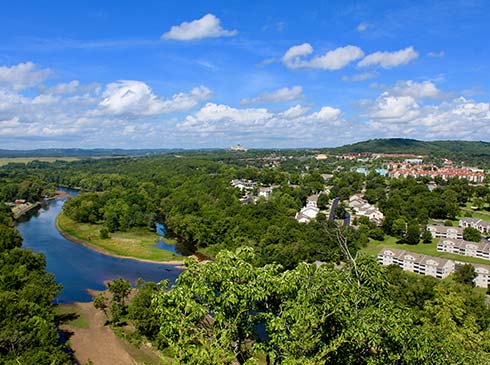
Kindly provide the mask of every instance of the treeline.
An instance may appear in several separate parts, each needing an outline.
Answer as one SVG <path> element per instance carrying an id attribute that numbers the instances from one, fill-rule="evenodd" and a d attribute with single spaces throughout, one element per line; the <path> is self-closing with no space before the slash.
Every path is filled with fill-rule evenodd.
<path id="1" fill-rule="evenodd" d="M 13 365 L 22 364 L 59 365 L 72 363 L 71 358 L 65 346 L 61 344 L 55 316 L 53 309 L 53 302 L 61 288 L 55 281 L 53 275 L 47 272 L 44 255 L 20 248 L 22 243 L 22 238 L 13 225 L 10 209 L 0 201 L 0 363 Z"/>
<path id="2" fill-rule="evenodd" d="M 114 299 L 98 298 L 96 306 L 105 311 L 114 326 L 120 326 L 130 321 L 138 332 L 126 335 L 132 340 L 138 342 L 149 340 L 178 364 L 256 364 L 260 361 L 269 364 L 490 364 L 490 313 L 483 296 L 473 289 L 471 280 L 462 275 L 441 280 L 405 273 L 398 267 L 384 267 L 377 264 L 374 259 L 362 256 L 340 268 L 327 265 L 318 267 L 302 263 L 286 272 L 278 263 L 256 267 L 253 250 L 249 248 L 241 248 L 235 252 L 221 251 L 214 261 L 203 265 L 190 260 L 175 285 L 167 289 L 165 282 L 140 284 L 138 292 L 128 304 L 128 285 L 118 280 L 108 287 Z"/>

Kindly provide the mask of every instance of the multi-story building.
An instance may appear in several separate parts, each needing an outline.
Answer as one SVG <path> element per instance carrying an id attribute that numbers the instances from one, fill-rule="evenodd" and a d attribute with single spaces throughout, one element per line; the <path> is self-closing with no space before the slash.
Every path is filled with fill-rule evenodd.
<path id="1" fill-rule="evenodd" d="M 463 238 L 463 228 L 459 227 L 446 226 L 442 225 L 428 225 L 427 230 L 431 233 L 433 238 L 440 238 L 457 239 L 462 240 Z"/>
<path id="2" fill-rule="evenodd" d="M 474 228 L 481 232 L 483 234 L 485 234 L 490 235 L 490 221 L 485 221 L 481 219 L 475 218 L 463 218 L 459 220 L 459 227 L 465 228 L 470 227 Z"/>
<path id="3" fill-rule="evenodd" d="M 391 248 L 385 248 L 378 255 L 378 262 L 383 265 L 399 265 L 403 270 L 407 271 L 435 277 L 438 278 L 445 278 L 455 271 L 455 263 L 451 260 L 409 252 Z"/>
<path id="4" fill-rule="evenodd" d="M 473 242 L 457 239 L 440 239 L 437 245 L 437 251 L 441 252 L 445 252 L 474 257 L 490 260 L 490 242 L 486 241 L 478 242 Z"/>

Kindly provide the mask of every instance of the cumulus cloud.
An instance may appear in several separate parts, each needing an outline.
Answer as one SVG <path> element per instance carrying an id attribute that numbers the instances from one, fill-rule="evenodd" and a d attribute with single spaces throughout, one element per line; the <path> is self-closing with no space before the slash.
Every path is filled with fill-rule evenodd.
<path id="1" fill-rule="evenodd" d="M 51 74 L 51 70 L 47 69 L 39 69 L 33 62 L 25 62 L 11 67 L 5 66 L 0 66 L 0 85 L 4 85 L 12 88 L 15 90 L 21 90 L 31 88 L 40 84 Z"/>
<path id="2" fill-rule="evenodd" d="M 199 19 L 188 22 L 183 22 L 179 25 L 172 26 L 170 30 L 162 35 L 162 39 L 168 39 L 182 41 L 188 41 L 206 38 L 228 37 L 236 35 L 238 32 L 235 30 L 227 30 L 221 27 L 219 18 L 212 14 L 207 14 Z"/>
<path id="3" fill-rule="evenodd" d="M 204 86 L 200 86 L 193 89 L 188 93 L 179 93 L 174 95 L 171 99 L 165 100 L 160 98 L 155 95 L 150 87 L 144 82 L 132 80 L 121 80 L 107 85 L 102 95 L 103 99 L 99 104 L 99 108 L 94 114 L 105 114 L 135 116 L 153 116 L 161 114 L 190 110 L 198 105 L 199 101 L 204 100 L 210 97 L 211 91 Z"/>
<path id="4" fill-rule="evenodd" d="M 304 44 L 291 47 L 285 53 L 282 58 L 283 63 L 288 67 L 292 69 L 303 68 L 313 68 L 327 70 L 338 70 L 346 66 L 350 63 L 364 56 L 364 52 L 359 47 L 350 45 L 344 47 L 340 47 L 327 52 L 323 55 L 314 57 L 308 60 L 304 59 L 304 57 L 312 53 L 314 48 L 308 43 L 304 43 Z"/>
<path id="5" fill-rule="evenodd" d="M 358 67 L 379 66 L 386 69 L 395 67 L 406 64 L 418 57 L 418 52 L 412 47 L 408 47 L 399 51 L 389 52 L 375 52 L 368 55 L 358 63 Z"/>
<path id="6" fill-rule="evenodd" d="M 283 112 L 279 113 L 279 116 L 288 119 L 295 119 L 307 113 L 310 109 L 309 107 L 300 105 L 301 104 L 298 104 L 288 109 Z"/>
<path id="7" fill-rule="evenodd" d="M 431 99 L 437 99 L 443 95 L 442 91 L 438 89 L 434 83 L 430 81 L 417 82 L 410 80 L 406 81 L 399 81 L 390 91 L 392 94 L 399 95 L 411 96 L 417 99 L 422 99 L 426 98 Z"/>
<path id="8" fill-rule="evenodd" d="M 240 103 L 243 105 L 259 103 L 276 102 L 283 102 L 295 100 L 303 98 L 303 88 L 300 86 L 295 86 L 291 88 L 286 87 L 282 88 L 269 92 L 263 93 L 255 97 L 251 98 L 246 98 L 242 99 Z"/>

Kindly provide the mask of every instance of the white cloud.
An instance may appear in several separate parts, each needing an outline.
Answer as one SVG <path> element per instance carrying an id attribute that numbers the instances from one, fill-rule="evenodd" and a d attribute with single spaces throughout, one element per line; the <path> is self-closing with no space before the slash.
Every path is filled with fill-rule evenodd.
<path id="1" fill-rule="evenodd" d="M 25 63 L 20 63 L 17 65 L 9 67 L 7 66 L 0 66 L 0 85 L 5 85 L 17 90 L 21 90 L 30 88 L 41 84 L 50 74 L 52 72 L 48 69 L 39 69 L 33 62 L 27 62 Z"/>
<path id="2" fill-rule="evenodd" d="M 308 43 L 303 43 L 303 44 L 290 47 L 282 57 L 282 61 L 287 65 L 292 68 L 295 68 L 295 61 L 299 62 L 298 58 L 302 56 L 310 55 L 313 51 L 313 47 Z"/>
<path id="3" fill-rule="evenodd" d="M 277 102 L 282 102 L 295 100 L 303 98 L 303 88 L 300 86 L 295 86 L 291 88 L 286 87 L 282 88 L 269 92 L 263 93 L 255 97 L 251 98 L 246 98 L 242 99 L 240 103 L 243 105 L 258 103 Z"/>
<path id="4" fill-rule="evenodd" d="M 305 42 L 304 44 L 292 47 L 288 49 L 282 58 L 283 63 L 288 67 L 292 69 L 303 68 L 314 68 L 326 70 L 338 70 L 346 66 L 350 63 L 364 56 L 364 52 L 359 47 L 350 45 L 344 47 L 340 47 L 327 52 L 323 55 L 314 57 L 306 61 L 303 57 L 312 53 L 313 49 L 311 45 Z"/>
<path id="5" fill-rule="evenodd" d="M 358 32 L 363 32 L 367 30 L 370 26 L 370 24 L 363 22 L 357 25 L 356 29 Z"/>
<path id="6" fill-rule="evenodd" d="M 204 86 L 200 86 L 192 89 L 190 93 L 179 93 L 174 95 L 171 99 L 167 100 L 162 99 L 156 96 L 148 85 L 143 82 L 131 80 L 121 80 L 107 85 L 102 95 L 103 99 L 99 104 L 99 108 L 94 115 L 100 114 L 105 115 L 152 116 L 162 114 L 189 110 L 197 106 L 199 102 L 210 97 L 211 91 Z"/>
<path id="7" fill-rule="evenodd" d="M 188 22 L 184 22 L 179 25 L 172 26 L 170 30 L 162 35 L 162 38 L 183 41 L 188 41 L 206 38 L 227 37 L 233 36 L 237 34 L 237 30 L 226 30 L 221 27 L 219 18 L 212 14 L 207 14 L 199 19 Z"/>
<path id="8" fill-rule="evenodd" d="M 408 47 L 399 51 L 389 52 L 376 52 L 368 55 L 358 63 L 358 67 L 363 67 L 379 65 L 383 68 L 387 69 L 395 67 L 406 64 L 418 57 L 418 52 L 412 47 Z"/>
<path id="9" fill-rule="evenodd" d="M 401 81 L 396 84 L 390 91 L 391 94 L 400 95 L 411 96 L 417 99 L 425 99 L 423 98 L 435 99 L 440 97 L 444 94 L 440 91 L 434 83 L 430 81 L 417 82 L 410 80 L 407 81 Z"/>
<path id="10" fill-rule="evenodd" d="M 325 106 L 320 109 L 320 111 L 313 113 L 310 117 L 311 119 L 315 119 L 321 121 L 337 121 L 340 117 L 342 113 L 340 109 L 336 108 L 333 108 L 329 106 Z"/>
<path id="11" fill-rule="evenodd" d="M 310 109 L 309 107 L 303 106 L 299 104 L 298 104 L 283 112 L 279 113 L 279 116 L 287 119 L 295 119 L 307 113 Z"/>

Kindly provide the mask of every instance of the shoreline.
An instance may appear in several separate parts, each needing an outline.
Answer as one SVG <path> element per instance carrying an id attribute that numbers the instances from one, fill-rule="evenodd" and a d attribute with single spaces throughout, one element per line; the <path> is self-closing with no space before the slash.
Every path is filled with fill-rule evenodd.
<path id="1" fill-rule="evenodd" d="M 179 261 L 175 260 L 171 261 L 162 261 L 152 260 L 120 255 L 112 253 L 105 249 L 93 244 L 89 242 L 78 238 L 70 234 L 63 231 L 59 225 L 58 215 L 55 220 L 55 226 L 59 233 L 66 239 L 70 241 L 83 246 L 91 250 L 107 256 L 123 259 L 149 263 L 154 264 L 165 264 L 173 266 L 176 268 L 184 269 L 183 261 Z"/>

